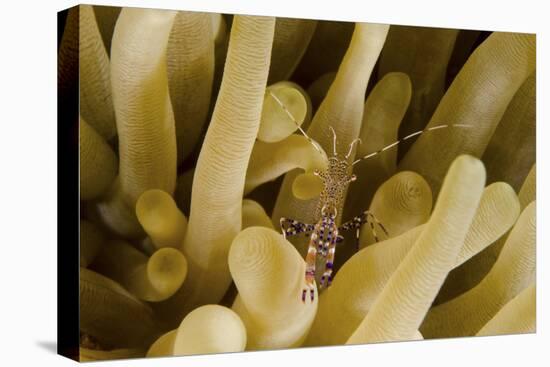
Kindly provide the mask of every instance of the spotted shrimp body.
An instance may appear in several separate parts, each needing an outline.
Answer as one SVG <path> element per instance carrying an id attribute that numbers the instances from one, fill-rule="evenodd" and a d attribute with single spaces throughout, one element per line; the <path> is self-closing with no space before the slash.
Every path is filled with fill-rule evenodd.
<path id="1" fill-rule="evenodd" d="M 320 178 L 323 184 L 315 214 L 315 218 L 320 218 L 314 225 L 283 217 L 280 220 L 281 231 L 285 239 L 289 236 L 304 233 L 309 236 L 309 242 L 306 257 L 305 281 L 306 285 L 301 294 L 302 303 L 306 301 L 308 291 L 310 300 L 314 302 L 317 257 L 321 256 L 324 260 L 324 271 L 320 279 L 320 288 L 331 286 L 336 246 L 345 238 L 340 234 L 348 230 L 355 230 L 356 247 L 359 247 L 360 227 L 367 222 L 376 242 L 378 242 L 377 227 L 389 238 L 389 233 L 372 212 L 368 210 L 339 226 L 337 224 L 338 210 L 343 204 L 348 185 L 357 179 L 352 172 L 355 164 L 373 157 L 397 146 L 402 142 L 429 131 L 453 127 L 468 127 L 472 125 L 458 124 L 452 125 L 437 125 L 415 132 L 380 149 L 350 162 L 350 158 L 353 151 L 354 144 L 361 143 L 361 139 L 356 139 L 350 144 L 348 152 L 345 156 L 338 155 L 336 151 L 336 134 L 332 126 L 330 129 L 333 135 L 332 155 L 328 160 L 328 166 L 326 170 L 315 170 L 314 174 Z M 306 133 L 283 103 L 269 90 L 269 95 L 276 101 L 295 124 L 300 132 L 321 155 L 326 156 L 322 148 L 312 139 Z"/>
<path id="2" fill-rule="evenodd" d="M 376 231 L 374 227 L 375 222 L 386 232 L 384 227 L 377 221 L 373 214 L 368 211 L 341 226 L 337 226 L 338 209 L 343 202 L 348 184 L 356 180 L 356 176 L 351 173 L 352 164 L 348 163 L 354 145 L 359 139 L 351 143 L 348 154 L 341 158 L 336 152 L 336 133 L 331 129 L 334 138 L 333 147 L 333 155 L 328 160 L 328 167 L 325 171 L 315 170 L 314 174 L 320 178 L 323 184 L 323 188 L 320 194 L 320 198 L 316 211 L 316 217 L 320 219 L 314 224 L 307 224 L 291 219 L 281 218 L 280 222 L 284 238 L 302 233 L 309 235 L 309 242 L 305 260 L 306 264 L 305 277 L 306 287 L 302 291 L 301 298 L 304 303 L 308 292 L 313 303 L 315 291 L 315 281 L 317 257 L 321 256 L 324 260 L 324 271 L 320 279 L 320 287 L 327 287 L 331 284 L 336 246 L 345 238 L 339 234 L 344 230 L 356 229 L 356 236 L 358 240 L 360 226 L 368 221 L 376 239 Z"/>

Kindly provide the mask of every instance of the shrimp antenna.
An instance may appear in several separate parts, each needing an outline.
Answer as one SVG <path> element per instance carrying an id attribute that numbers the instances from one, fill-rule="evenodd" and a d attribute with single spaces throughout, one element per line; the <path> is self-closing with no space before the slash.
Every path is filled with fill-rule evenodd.
<path id="1" fill-rule="evenodd" d="M 294 123 L 297 127 L 297 128 L 302 134 L 309 142 L 323 157 L 326 155 L 320 146 L 312 139 L 308 136 L 306 132 L 305 132 L 292 114 L 277 96 L 271 91 L 267 89 L 266 88 L 266 93 L 268 93 L 280 106 Z"/>
<path id="2" fill-rule="evenodd" d="M 358 143 L 361 144 L 362 142 L 363 141 L 359 138 L 355 138 L 350 144 L 349 150 L 345 157 L 347 159 L 348 159 L 352 152 L 354 145 L 354 144 Z"/>
<path id="3" fill-rule="evenodd" d="M 427 128 L 423 130 L 418 131 L 408 135 L 407 136 L 388 145 L 377 151 L 368 154 L 354 161 L 352 164 L 353 166 L 361 161 L 366 160 L 375 156 L 398 145 L 400 143 L 420 134 L 430 131 L 451 127 L 459 127 L 466 128 L 473 127 L 473 125 L 461 124 L 457 124 L 451 125 L 448 124 L 444 125 L 439 125 Z"/>
<path id="4" fill-rule="evenodd" d="M 336 133 L 332 126 L 329 126 L 329 128 L 331 131 L 333 135 L 333 155 L 335 156 L 337 155 L 336 148 L 337 142 L 337 138 Z"/>

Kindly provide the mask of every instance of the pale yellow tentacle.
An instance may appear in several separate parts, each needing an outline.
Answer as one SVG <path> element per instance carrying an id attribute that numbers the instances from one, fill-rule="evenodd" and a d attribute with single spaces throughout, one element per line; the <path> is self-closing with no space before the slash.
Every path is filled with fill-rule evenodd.
<path id="1" fill-rule="evenodd" d="M 428 181 L 435 196 L 438 193 L 442 180 L 449 165 L 457 155 L 465 153 L 481 157 L 506 108 L 516 92 L 535 68 L 535 35 L 512 33 L 494 32 L 474 51 L 443 97 L 427 127 L 443 124 L 463 124 L 474 125 L 474 128 L 446 129 L 421 136 L 407 153 L 399 165 L 399 169 L 417 171 Z"/>
<path id="2" fill-rule="evenodd" d="M 475 335 L 480 336 L 484 336 L 513 334 L 530 333 L 535 332 L 536 326 L 536 288 L 534 283 L 520 293 L 499 310 L 497 314 Z"/>
<path id="3" fill-rule="evenodd" d="M 470 156 L 459 156 L 450 167 L 432 215 L 416 242 L 391 277 L 365 318 L 346 342 L 351 344 L 399 340 L 407 340 L 414 337 L 431 304 L 449 271 L 454 267 L 455 260 L 462 246 L 482 195 L 485 179 L 485 172 L 482 162 Z"/>
<path id="4" fill-rule="evenodd" d="M 467 336 L 475 335 L 499 310 L 503 306 L 529 285 L 534 279 L 535 264 L 536 230 L 535 220 L 536 210 L 535 201 L 525 208 L 510 234 L 495 264 L 485 278 L 475 287 L 452 300 L 432 308 L 426 317 L 420 330 L 426 338 Z"/>
<path id="5" fill-rule="evenodd" d="M 80 118 L 79 131 L 79 141 L 80 175 L 79 180 L 80 186 L 80 200 L 86 200 L 97 199 L 106 194 L 110 186 L 114 180 L 118 170 L 118 160 L 114 152 L 101 135 L 96 132 L 94 128 L 87 123 L 83 118 Z"/>
<path id="6" fill-rule="evenodd" d="M 251 227 L 241 232 L 234 240 L 229 253 L 229 264 L 231 273 L 239 292 L 238 296 L 232 307 L 241 317 L 246 327 L 248 335 L 248 342 L 247 349 L 251 350 L 296 347 L 302 344 L 314 318 L 317 307 L 317 296 L 313 303 L 304 304 L 301 299 L 302 289 L 306 286 L 304 274 L 305 270 L 305 263 L 296 249 L 277 232 L 263 227 Z"/>
<path id="7" fill-rule="evenodd" d="M 82 116 L 104 139 L 108 140 L 116 135 L 115 116 L 112 97 L 111 84 L 110 65 L 109 58 L 100 33 L 92 5 L 80 5 L 79 60 L 79 100 L 80 112 Z"/>
<path id="8" fill-rule="evenodd" d="M 405 73 L 388 73 L 376 85 L 365 102 L 360 137 L 363 143 L 358 146 L 356 156 L 363 157 L 384 147 L 398 140 L 398 130 L 411 98 L 411 81 Z M 357 180 L 349 187 L 348 199 L 344 208 L 344 218 L 350 218 L 359 214 L 367 209 L 378 187 L 394 173 L 397 165 L 397 150 L 393 149 L 368 160 L 359 163 L 353 167 Z"/>
<path id="9" fill-rule="evenodd" d="M 187 315 L 183 320 L 177 330 L 173 345 L 173 355 L 183 355 L 238 352 L 243 351 L 247 343 L 247 333 L 242 321 L 236 313 L 230 309 L 219 305 L 206 305 L 197 308 Z"/>
<path id="10" fill-rule="evenodd" d="M 532 73 L 518 90 L 509 104 L 490 141 L 483 155 L 483 160 L 486 165 L 488 174 L 488 182 L 504 181 L 510 184 L 514 189 L 519 190 L 531 167 L 535 163 L 536 151 L 536 73 Z"/>
<path id="11" fill-rule="evenodd" d="M 213 17 L 210 13 L 179 11 L 175 19 L 171 30 L 167 48 L 167 69 L 171 103 L 173 107 L 176 133 L 178 164 L 188 157 L 195 147 L 203 130 L 209 108 L 214 74 L 215 54 L 214 56 L 215 45 L 212 21 Z"/>
<path id="12" fill-rule="evenodd" d="M 149 189 L 161 189 L 172 195 L 175 188 L 176 178 L 176 140 L 173 114 L 169 96 L 166 63 L 166 49 L 169 35 L 176 13 L 171 11 L 134 8 L 124 8 L 121 12 L 114 32 L 111 57 L 111 80 L 119 141 L 119 180 L 106 200 L 98 204 L 97 210 L 105 223 L 111 230 L 123 237 L 141 237 L 142 233 L 134 211 L 136 201 L 143 192 Z"/>
<path id="13" fill-rule="evenodd" d="M 166 309 L 162 313 L 174 323 L 183 315 L 201 304 L 218 302 L 226 291 L 231 282 L 227 261 L 227 254 L 232 240 L 241 229 L 242 221 L 242 200 L 246 171 L 259 126 L 261 110 L 265 91 L 275 18 L 248 16 L 234 16 L 224 76 L 210 125 L 208 129 L 194 173 L 190 213 L 188 227 L 182 248 L 189 264 L 188 278 L 181 290 L 164 305 Z"/>

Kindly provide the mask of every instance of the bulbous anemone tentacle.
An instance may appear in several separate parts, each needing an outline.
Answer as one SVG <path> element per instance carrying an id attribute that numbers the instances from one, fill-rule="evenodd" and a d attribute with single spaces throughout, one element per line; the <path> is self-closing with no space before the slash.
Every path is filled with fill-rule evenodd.
<path id="1" fill-rule="evenodd" d="M 505 182 L 497 182 L 486 187 L 475 217 L 470 228 L 470 231 L 462 249 L 457 257 L 455 266 L 459 266 L 487 247 L 487 244 L 492 244 L 496 240 L 500 238 L 509 230 L 513 227 L 521 212 L 521 208 L 519 200 L 513 188 Z"/>
<path id="2" fill-rule="evenodd" d="M 159 302 L 172 296 L 180 287 L 185 279 L 187 272 L 187 262 L 183 254 L 172 248 L 163 248 L 158 250 L 150 257 L 146 256 L 131 245 L 123 241 L 111 241 L 105 245 L 101 252 L 97 257 L 93 265 L 95 269 L 108 276 L 122 285 L 131 293 L 140 299 L 151 302 Z"/>
<path id="3" fill-rule="evenodd" d="M 243 351 L 247 344 L 247 333 L 242 321 L 236 313 L 229 308 L 217 305 L 206 305 L 197 308 L 187 315 L 181 323 L 176 332 L 173 344 L 173 355 L 180 355 L 237 352 Z"/>
<path id="4" fill-rule="evenodd" d="M 266 90 L 262 111 L 262 115 L 260 127 L 257 139 L 266 143 L 271 143 L 278 142 L 286 138 L 296 131 L 301 126 L 304 130 L 310 122 L 312 111 L 311 101 L 306 92 L 297 84 L 287 81 L 283 81 L 268 86 Z"/>
<path id="5" fill-rule="evenodd" d="M 92 5 L 81 5 L 80 8 L 79 56 L 80 112 L 83 118 L 103 137 L 108 140 L 116 135 L 115 116 L 111 92 L 110 67 L 109 58 L 100 33 Z"/>
<path id="6" fill-rule="evenodd" d="M 330 126 L 335 128 L 338 139 L 337 153 L 344 154 L 348 151 L 350 143 L 359 136 L 361 125 L 367 84 L 387 34 L 389 26 L 385 25 L 358 23 L 356 27 L 350 44 L 335 79 L 330 88 L 327 95 L 315 115 L 308 132 L 311 138 L 317 141 L 326 152 L 331 152 L 332 138 Z M 316 199 L 301 201 L 295 198 L 292 192 L 292 184 L 298 173 L 297 171 L 292 171 L 285 176 L 272 216 L 273 223 L 277 225 L 281 217 L 294 218 L 303 222 L 311 223 L 316 221 L 314 217 L 318 200 Z M 338 208 L 341 216 L 342 208 Z M 299 247 L 305 247 L 303 243 Z"/>
<path id="7" fill-rule="evenodd" d="M 245 229 L 249 227 L 258 226 L 274 229 L 269 217 L 261 205 L 257 202 L 253 200 L 249 199 L 244 199 L 242 205 L 242 228 Z"/>
<path id="8" fill-rule="evenodd" d="M 363 143 L 358 146 L 356 156 L 363 157 L 370 153 L 377 151 L 397 140 L 398 136 L 398 130 L 411 98 L 411 81 L 405 73 L 388 73 L 376 85 L 365 102 L 360 137 Z M 368 160 L 361 162 L 354 166 L 354 172 L 358 178 L 349 188 L 348 199 L 344 208 L 344 218 L 351 218 L 367 209 L 377 188 L 395 172 L 397 163 L 397 149 L 392 149 Z"/>
<path id="9" fill-rule="evenodd" d="M 344 154 L 348 151 L 350 143 L 359 136 L 362 121 L 365 97 L 366 87 L 377 59 L 386 37 L 389 26 L 376 24 L 357 23 L 350 45 L 335 78 L 325 98 L 319 108 L 308 131 L 313 139 L 319 142 L 326 152 L 331 152 L 332 136 L 328 126 L 334 126 L 338 139 L 336 150 L 339 154 Z"/>
<path id="10" fill-rule="evenodd" d="M 419 175 L 413 172 L 405 171 L 392 176 L 389 180 L 382 184 L 376 192 L 369 209 L 383 225 L 387 231 L 390 237 L 395 237 L 411 229 L 428 221 L 432 208 L 432 197 L 430 188 L 426 181 Z M 366 246 L 375 242 L 373 232 L 368 224 L 362 224 L 360 242 L 361 246 Z"/>
<path id="11" fill-rule="evenodd" d="M 521 211 L 520 202 L 512 187 L 504 182 L 498 182 L 490 185 L 486 188 L 476 216 L 470 230 L 469 235 L 457 259 L 456 267 L 450 272 L 433 305 L 440 304 L 467 290 L 462 287 L 477 277 L 483 278 L 489 269 L 483 273 L 474 266 L 481 266 L 478 260 L 480 256 L 488 253 L 498 244 L 505 241 L 507 232 L 512 228 Z M 465 269 L 469 270 L 469 273 L 465 273 Z M 499 257 L 497 252 L 494 257 Z M 472 284 L 470 288 L 476 285 Z"/>
<path id="12" fill-rule="evenodd" d="M 313 321 L 317 308 L 317 296 L 313 302 L 303 303 L 301 297 L 302 290 L 306 285 L 304 276 L 305 266 L 304 261 L 294 247 L 277 232 L 270 229 L 259 227 L 251 227 L 241 232 L 234 240 L 229 253 L 229 267 L 239 293 L 232 307 L 235 312 L 240 315 L 246 327 L 248 335 L 248 342 L 247 349 L 251 350 L 296 347 L 302 344 Z"/>
<path id="13" fill-rule="evenodd" d="M 114 181 L 118 168 L 118 160 L 113 150 L 99 133 L 82 118 L 80 118 L 79 131 L 80 185 L 80 200 L 86 200 L 97 199 L 106 194 L 110 186 Z"/>
<path id="14" fill-rule="evenodd" d="M 187 220 L 185 216 L 178 208 L 172 196 L 162 190 L 152 189 L 144 192 L 139 198 L 136 204 L 136 215 L 140 223 L 151 239 L 154 245 L 158 248 L 168 247 L 179 248 L 184 238 L 187 226 Z"/>
<path id="15" fill-rule="evenodd" d="M 428 181 L 435 196 L 439 191 L 441 182 L 450 163 L 460 154 L 470 154 L 477 157 L 481 157 L 488 144 L 491 137 L 516 91 L 535 69 L 535 35 L 494 32 L 472 54 L 445 94 L 430 121 L 428 127 L 444 124 L 461 124 L 474 125 L 470 128 L 445 129 L 437 132 L 437 138 L 433 138 L 435 133 L 422 135 L 407 153 L 399 165 L 399 169 L 417 171 Z"/>
<path id="16" fill-rule="evenodd" d="M 113 38 L 112 61 L 112 83 L 119 138 L 120 170 L 120 183 L 129 204 L 133 207 L 141 193 L 147 189 L 157 188 L 173 194 L 176 178 L 174 118 L 169 97 L 166 61 L 166 51 L 169 33 L 177 13 L 147 9 L 124 8 L 119 16 Z"/>
<path id="17" fill-rule="evenodd" d="M 326 169 L 328 162 L 326 156 L 320 154 L 310 143 L 304 136 L 294 134 L 279 142 L 273 143 L 264 143 L 258 140 L 253 148 L 247 172 L 245 188 L 245 195 L 260 185 L 273 180 L 285 173 L 296 168 L 300 168 L 305 171 L 310 173 L 317 169 Z"/>
<path id="18" fill-rule="evenodd" d="M 227 256 L 231 242 L 241 229 L 242 213 L 242 200 L 246 171 L 252 150 L 258 131 L 268 72 L 271 47 L 275 20 L 269 17 L 235 16 L 232 27 L 227 58 L 222 83 L 210 125 L 208 129 L 194 173 L 190 213 L 188 227 L 182 248 L 189 264 L 188 278 L 181 290 L 163 306 L 168 309 L 162 312 L 173 323 L 178 321 L 186 313 L 202 304 L 219 302 L 231 282 L 227 260 Z"/>
<path id="19" fill-rule="evenodd" d="M 522 210 L 532 201 L 536 200 L 536 164 L 533 164 L 525 180 L 524 181 L 522 186 L 518 195 L 520 202 Z"/>
<path id="20" fill-rule="evenodd" d="M 508 234 L 501 237 L 489 246 L 472 258 L 451 272 L 447 278 L 445 283 L 440 291 L 434 305 L 446 302 L 471 289 L 482 281 L 489 272 L 496 261 L 507 239 Z M 535 165 L 533 165 L 518 194 L 519 204 L 519 212 L 523 211 L 528 204 L 535 200 L 536 188 L 536 173 Z M 505 185 L 502 181 L 498 185 Z M 509 185 L 509 189 L 513 190 Z"/>
<path id="21" fill-rule="evenodd" d="M 447 175 L 432 215 L 416 242 L 391 277 L 365 318 L 347 341 L 348 344 L 375 342 L 394 340 L 407 340 L 414 337 L 447 274 L 454 266 L 456 258 L 463 244 L 481 198 L 485 181 L 485 172 L 483 164 L 478 160 L 470 156 L 460 156 L 452 164 Z"/>
<path id="22" fill-rule="evenodd" d="M 534 280 L 535 270 L 536 227 L 535 222 L 536 206 L 533 202 L 525 208 L 510 234 L 496 262 L 487 275 L 479 284 L 467 292 L 447 302 L 432 308 L 427 315 L 421 328 L 422 333 L 426 338 L 447 337 L 474 335 L 508 302 L 528 286 Z"/>
<path id="23" fill-rule="evenodd" d="M 111 58 L 111 79 L 119 140 L 119 152 L 120 160 L 118 181 L 105 201 L 99 203 L 97 209 L 106 225 L 116 233 L 123 237 L 138 237 L 143 235 L 134 211 L 136 201 L 143 192 L 149 189 L 161 189 L 172 195 L 175 187 L 176 179 L 176 144 L 173 114 L 169 96 L 166 66 L 166 49 L 170 32 L 176 13 L 162 10 L 130 8 L 124 8 L 121 12 L 114 32 Z"/>
<path id="24" fill-rule="evenodd" d="M 431 213 L 433 204 L 431 191 L 426 181 L 419 175 L 413 172 L 407 171 L 395 175 L 381 185 L 374 195 L 369 210 L 386 230 L 387 235 L 377 223 L 365 223 L 360 228 L 359 244 L 357 243 L 356 234 L 351 231 L 345 236 L 344 245 L 338 252 L 336 263 L 337 269 L 356 253 L 358 248 L 363 248 L 377 242 L 374 235 L 376 231 L 378 241 L 385 240 L 399 235 L 427 221 Z M 355 181 L 349 188 L 358 188 Z M 364 211 L 355 211 L 354 216 Z M 349 195 L 350 201 L 354 196 Z M 359 195 L 363 194 L 359 190 Z"/>
<path id="25" fill-rule="evenodd" d="M 175 338 L 177 334 L 177 328 L 164 334 L 157 339 L 149 348 L 147 352 L 146 357 L 154 357 L 173 356 L 173 350 Z"/>
<path id="26" fill-rule="evenodd" d="M 209 108 L 213 82 L 215 58 L 214 53 L 215 47 L 212 22 L 213 18 L 211 14 L 207 13 L 179 11 L 175 19 L 170 35 L 167 48 L 167 67 L 171 102 L 174 111 L 178 164 L 188 157 L 195 147 L 205 124 Z"/>
<path id="27" fill-rule="evenodd" d="M 493 135 L 487 148 L 483 155 L 483 160 L 486 164 L 488 175 L 488 182 L 501 181 L 508 182 L 515 190 L 519 190 L 531 167 L 535 163 L 536 151 L 536 73 L 532 73 L 515 94 Z"/>
<path id="28" fill-rule="evenodd" d="M 536 287 L 534 283 L 526 288 L 499 310 L 497 314 L 475 335 L 479 336 L 504 335 L 535 332 L 536 324 Z"/>

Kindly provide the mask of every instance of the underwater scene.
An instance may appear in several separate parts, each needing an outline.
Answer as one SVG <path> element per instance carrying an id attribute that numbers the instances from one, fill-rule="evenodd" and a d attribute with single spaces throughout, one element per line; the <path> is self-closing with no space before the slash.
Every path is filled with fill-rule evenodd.
<path id="1" fill-rule="evenodd" d="M 82 5 L 69 10 L 62 25 L 58 53 L 58 81 L 60 93 L 78 88 L 78 128 L 80 172 L 80 361 L 170 356 L 523 333 L 535 333 L 536 168 L 536 37 L 532 34 L 181 11 Z"/>

